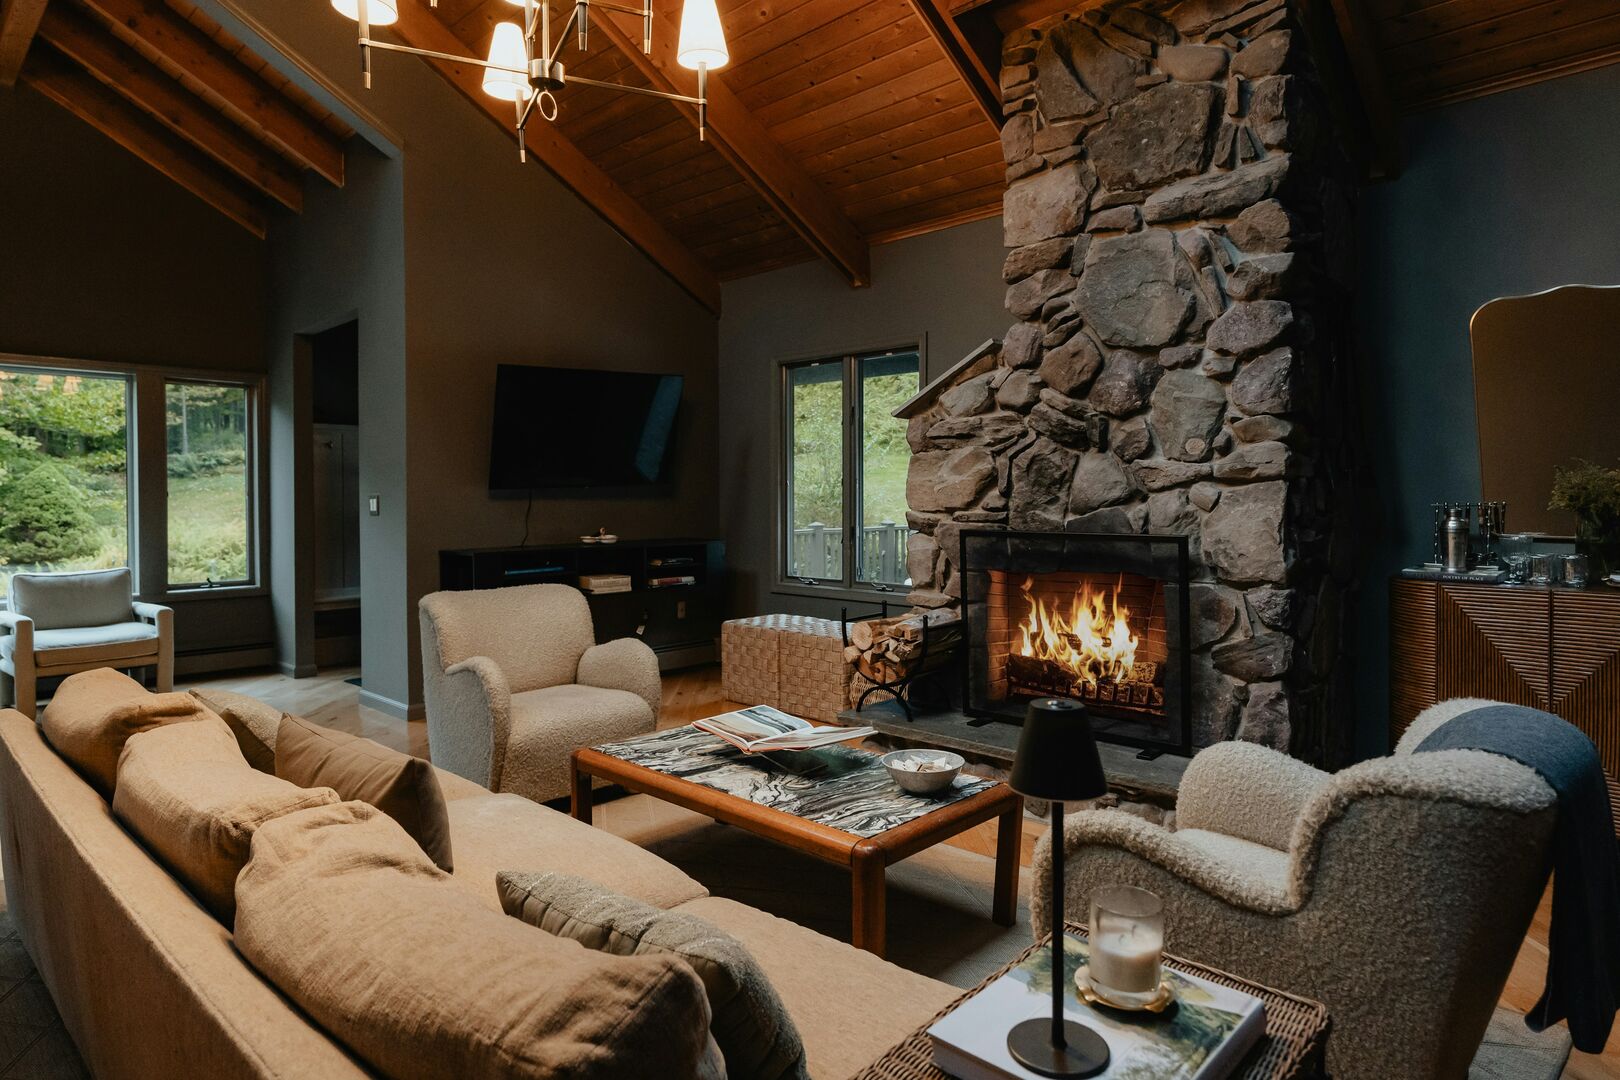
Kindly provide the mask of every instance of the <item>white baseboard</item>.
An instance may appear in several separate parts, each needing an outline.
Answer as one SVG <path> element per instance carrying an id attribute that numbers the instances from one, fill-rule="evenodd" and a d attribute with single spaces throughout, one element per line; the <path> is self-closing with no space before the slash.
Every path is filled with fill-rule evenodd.
<path id="1" fill-rule="evenodd" d="M 315 664 L 297 665 L 279 660 L 274 666 L 280 673 L 288 677 L 298 679 L 314 677 L 318 673 L 318 668 Z"/>
<path id="2" fill-rule="evenodd" d="M 394 718 L 408 721 L 425 719 L 425 703 L 407 704 L 362 688 L 359 693 L 360 704 L 384 713 Z"/>

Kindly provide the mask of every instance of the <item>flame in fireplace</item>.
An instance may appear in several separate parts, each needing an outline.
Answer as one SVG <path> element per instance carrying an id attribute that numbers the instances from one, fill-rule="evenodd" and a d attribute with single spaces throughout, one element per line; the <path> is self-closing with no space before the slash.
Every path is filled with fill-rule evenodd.
<path id="1" fill-rule="evenodd" d="M 1104 680 L 1120 683 L 1131 682 L 1139 638 L 1130 631 L 1129 609 L 1119 602 L 1120 582 L 1108 593 L 1087 583 L 1073 597 L 1069 612 L 1065 614 L 1033 593 L 1033 579 L 1027 579 L 1021 590 L 1030 610 L 1020 628 L 1021 636 L 1017 651 L 1023 656 L 1058 664 L 1072 671 L 1078 680 L 1094 690 Z"/>

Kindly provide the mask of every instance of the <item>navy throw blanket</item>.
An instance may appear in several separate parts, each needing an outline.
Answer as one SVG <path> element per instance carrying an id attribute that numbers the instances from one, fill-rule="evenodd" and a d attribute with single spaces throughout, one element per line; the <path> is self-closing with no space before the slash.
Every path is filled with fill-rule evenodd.
<path id="1" fill-rule="evenodd" d="M 1488 705 L 1463 713 L 1440 726 L 1417 747 L 1418 751 L 1469 749 L 1485 751 L 1512 759 L 1536 771 L 1558 795 L 1558 811 L 1554 839 L 1554 881 L 1549 940 L 1549 963 L 1544 993 L 1525 1019 L 1532 1030 L 1540 1031 L 1566 1017 L 1575 1047 L 1586 1053 L 1602 1053 L 1620 1001 L 1620 855 L 1599 755 L 1590 739 L 1568 722 L 1548 713 L 1520 706 Z"/>

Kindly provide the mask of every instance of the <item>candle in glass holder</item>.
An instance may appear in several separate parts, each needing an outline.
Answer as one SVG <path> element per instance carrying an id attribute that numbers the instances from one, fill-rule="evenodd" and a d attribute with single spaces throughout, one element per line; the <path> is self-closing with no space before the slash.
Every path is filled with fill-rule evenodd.
<path id="1" fill-rule="evenodd" d="M 1105 998 L 1121 1004 L 1144 1004 L 1156 997 L 1160 983 L 1164 930 L 1162 903 L 1154 893 L 1128 886 L 1111 886 L 1094 891 L 1091 901 L 1089 976 L 1094 989 Z"/>

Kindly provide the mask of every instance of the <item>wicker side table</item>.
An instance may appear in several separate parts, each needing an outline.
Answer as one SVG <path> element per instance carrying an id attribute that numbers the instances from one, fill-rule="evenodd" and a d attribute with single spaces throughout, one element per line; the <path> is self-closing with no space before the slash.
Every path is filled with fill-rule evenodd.
<path id="1" fill-rule="evenodd" d="M 1233 1076 L 1248 1080 L 1313 1080 L 1324 1075 L 1324 1052 L 1330 1022 L 1327 1010 L 1322 1004 L 1256 984 L 1209 967 L 1166 955 L 1166 966 L 1238 989 L 1262 999 L 1266 1007 L 1266 1032 Z M 952 1080 L 951 1076 L 932 1064 L 932 1045 L 926 1033 L 926 1025 L 850 1080 Z M 1050 934 L 963 996 L 933 1019 L 947 1014 L 1038 950 L 1046 948 Z M 1086 937 L 1086 927 L 1071 923 L 1067 930 L 1078 937 Z"/>

